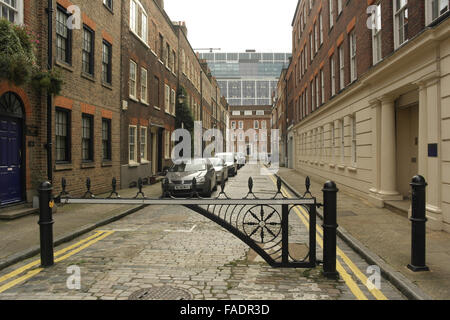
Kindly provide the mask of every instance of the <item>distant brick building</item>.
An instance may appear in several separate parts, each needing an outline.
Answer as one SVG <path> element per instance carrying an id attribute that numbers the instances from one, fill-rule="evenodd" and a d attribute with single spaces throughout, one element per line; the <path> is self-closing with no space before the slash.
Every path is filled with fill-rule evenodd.
<path id="1" fill-rule="evenodd" d="M 298 170 L 320 180 L 333 179 L 340 185 L 340 189 L 349 191 L 367 199 L 378 206 L 393 206 L 401 209 L 409 207 L 411 177 L 419 173 L 428 180 L 427 207 L 428 226 L 434 229 L 450 231 L 450 160 L 448 151 L 450 146 L 450 122 L 449 118 L 450 84 L 450 33 L 449 2 L 436 0 L 424 1 L 415 0 L 347 1 L 336 0 L 320 1 L 300 0 L 298 4 L 292 24 L 293 57 L 286 76 L 288 91 L 289 136 L 292 140 L 289 162 Z"/>
<path id="2" fill-rule="evenodd" d="M 235 152 L 242 152 L 248 157 L 252 159 L 261 153 L 271 153 L 271 128 L 270 126 L 272 114 L 272 106 L 229 106 L 230 114 L 230 129 L 229 146 L 228 151 Z"/>

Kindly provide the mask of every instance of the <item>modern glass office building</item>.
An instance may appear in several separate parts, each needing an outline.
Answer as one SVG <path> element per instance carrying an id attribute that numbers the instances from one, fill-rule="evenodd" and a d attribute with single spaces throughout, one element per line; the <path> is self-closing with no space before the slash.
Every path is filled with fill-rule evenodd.
<path id="1" fill-rule="evenodd" d="M 199 53 L 199 58 L 206 60 L 213 76 L 216 78 L 222 94 L 226 97 L 229 105 L 271 105 L 271 96 L 273 91 L 276 91 L 278 81 L 282 69 L 288 67 L 291 53 L 260 53 L 247 50 L 247 52 L 241 53 L 226 53 L 220 52 L 212 53 Z"/>

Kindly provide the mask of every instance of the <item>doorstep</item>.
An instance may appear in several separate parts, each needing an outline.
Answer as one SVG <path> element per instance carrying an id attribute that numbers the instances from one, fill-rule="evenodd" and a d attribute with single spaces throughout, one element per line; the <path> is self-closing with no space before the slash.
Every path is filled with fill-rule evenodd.
<path id="1" fill-rule="evenodd" d="M 398 201 L 385 201 L 385 208 L 390 209 L 396 213 L 400 214 L 401 216 L 408 217 L 411 204 L 411 200 L 402 200 Z"/>
<path id="2" fill-rule="evenodd" d="M 31 204 L 25 203 L 26 204 L 21 204 L 0 208 L 0 220 L 12 220 L 20 218 L 26 216 L 34 214 L 38 214 L 39 210 L 38 208 L 33 208 Z"/>

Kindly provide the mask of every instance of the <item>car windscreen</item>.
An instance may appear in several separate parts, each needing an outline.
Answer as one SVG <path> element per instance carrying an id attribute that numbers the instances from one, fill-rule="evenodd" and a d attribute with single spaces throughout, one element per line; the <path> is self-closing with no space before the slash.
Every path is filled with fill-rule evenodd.
<path id="1" fill-rule="evenodd" d="M 233 154 L 220 154 L 216 156 L 222 159 L 226 162 L 234 162 L 234 158 Z"/>
<path id="2" fill-rule="evenodd" d="M 218 167 L 223 166 L 223 160 L 218 158 L 211 158 L 210 160 L 211 162 L 214 167 Z"/>
<path id="3" fill-rule="evenodd" d="M 202 171 L 206 170 L 206 162 L 204 161 L 194 161 L 196 162 L 186 163 L 180 164 L 172 166 L 169 170 L 169 172 L 191 172 Z"/>

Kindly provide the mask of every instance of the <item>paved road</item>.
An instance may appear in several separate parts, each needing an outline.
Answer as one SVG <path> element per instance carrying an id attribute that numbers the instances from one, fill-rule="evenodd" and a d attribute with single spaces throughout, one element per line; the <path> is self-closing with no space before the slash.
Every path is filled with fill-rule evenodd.
<path id="1" fill-rule="evenodd" d="M 381 278 L 381 290 L 370 290 L 365 286 L 367 263 L 343 243 L 338 240 L 341 281 L 328 280 L 321 275 L 321 266 L 314 269 L 275 269 L 270 267 L 241 241 L 211 221 L 185 208 L 177 206 L 153 206 L 145 209 L 63 246 L 56 248 L 56 265 L 47 269 L 39 269 L 39 256 L 8 268 L 0 272 L 0 299 L 113 299 L 126 300 L 130 298 L 153 299 L 176 298 L 193 299 L 271 300 L 330 299 L 405 299 L 402 295 L 385 280 Z M 226 192 L 233 197 L 241 197 L 246 194 L 248 177 L 255 177 L 255 190 L 261 197 L 273 195 L 276 189 L 273 178 L 259 175 L 260 169 L 257 165 L 248 165 L 227 183 Z M 303 224 L 305 217 L 299 212 L 291 220 L 293 239 L 307 239 L 307 229 Z M 322 259 L 320 229 L 318 227 L 317 259 Z M 79 290 L 76 275 L 79 270 Z"/>

